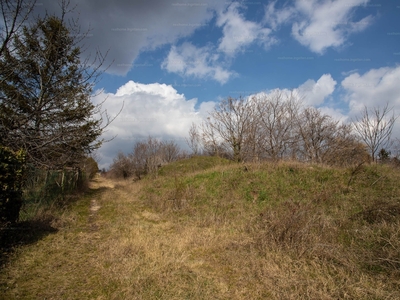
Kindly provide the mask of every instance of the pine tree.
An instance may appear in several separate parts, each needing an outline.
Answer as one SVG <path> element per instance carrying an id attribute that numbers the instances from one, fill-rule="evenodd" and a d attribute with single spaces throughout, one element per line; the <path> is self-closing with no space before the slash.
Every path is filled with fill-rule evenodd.
<path id="1" fill-rule="evenodd" d="M 77 33 L 66 25 L 64 19 L 53 16 L 47 16 L 43 18 L 38 18 L 33 25 L 23 27 L 22 32 L 14 36 L 12 43 L 13 52 L 6 49 L 0 59 L 0 143 L 15 150 L 24 149 L 27 154 L 28 162 L 41 166 L 52 168 L 59 168 L 78 165 L 87 154 L 99 147 L 101 143 L 98 139 L 104 129 L 101 119 L 95 117 L 100 111 L 100 107 L 94 105 L 90 101 L 99 66 L 95 68 L 80 60 L 81 52 Z"/>

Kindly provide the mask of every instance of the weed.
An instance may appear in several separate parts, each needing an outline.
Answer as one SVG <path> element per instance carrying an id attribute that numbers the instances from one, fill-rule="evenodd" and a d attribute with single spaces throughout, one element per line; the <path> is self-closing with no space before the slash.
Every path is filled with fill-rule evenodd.
<path id="1" fill-rule="evenodd" d="M 400 259 L 399 188 L 400 171 L 386 166 L 363 166 L 353 175 L 354 170 L 288 162 L 253 164 L 240 165 L 213 158 L 197 157 L 162 167 L 157 178 L 148 177 L 134 183 L 126 180 L 118 182 L 102 178 L 95 180 L 96 188 L 70 205 L 51 222 L 54 232 L 48 232 L 18 247 L 5 264 L 0 276 L 0 293 L 6 299 L 24 298 L 69 299 L 81 298 L 94 299 L 400 299 Z M 99 207 L 95 215 L 89 211 L 94 199 Z"/>

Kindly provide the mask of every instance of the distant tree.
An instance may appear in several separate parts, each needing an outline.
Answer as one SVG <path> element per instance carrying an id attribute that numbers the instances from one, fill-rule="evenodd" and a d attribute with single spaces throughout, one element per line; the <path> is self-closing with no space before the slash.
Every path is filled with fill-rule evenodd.
<path id="1" fill-rule="evenodd" d="M 243 98 L 238 99 L 229 97 L 229 98 L 223 100 L 215 106 L 214 110 L 210 114 L 203 127 L 203 137 L 205 140 L 205 147 L 216 142 L 220 145 L 225 146 L 231 155 L 233 160 L 239 162 L 245 160 L 248 143 L 254 143 L 252 132 L 254 129 L 254 106 L 251 102 Z"/>
<path id="2" fill-rule="evenodd" d="M 146 147 L 146 172 L 157 176 L 158 172 L 158 168 L 164 163 L 161 151 L 162 147 L 162 146 L 161 142 L 157 139 L 152 137 L 149 137 L 145 143 Z"/>
<path id="3" fill-rule="evenodd" d="M 203 151 L 205 155 L 214 156 L 222 156 L 227 152 L 222 140 L 218 137 L 217 133 L 211 122 L 212 122 L 210 117 L 206 117 L 208 118 L 201 124 L 200 129 L 200 134 L 201 142 L 203 146 Z"/>
<path id="4" fill-rule="evenodd" d="M 308 161 L 314 163 L 323 163 L 326 155 L 331 149 L 334 145 L 334 141 L 338 141 L 335 138 L 338 131 L 338 121 L 333 120 L 331 116 L 324 114 L 318 109 L 313 107 L 310 107 L 303 110 L 299 115 L 296 122 L 297 133 L 299 137 L 298 151 L 302 160 Z"/>
<path id="5" fill-rule="evenodd" d="M 147 146 L 145 142 L 138 142 L 134 144 L 133 151 L 130 155 L 129 153 L 130 158 L 133 163 L 134 174 L 139 180 L 143 176 L 147 174 L 147 163 L 148 151 Z"/>
<path id="6" fill-rule="evenodd" d="M 157 175 L 160 166 L 174 161 L 180 158 L 181 151 L 176 143 L 172 141 L 161 141 L 155 138 L 149 136 L 146 140 L 137 142 L 134 144 L 133 151 L 127 155 L 126 155 L 121 152 L 120 151 L 110 167 L 111 173 L 116 177 L 123 177 L 125 178 L 135 176 L 140 179 L 147 174 L 152 174 Z"/>
<path id="7" fill-rule="evenodd" d="M 333 132 L 333 136 L 328 141 L 328 146 L 323 156 L 323 162 L 330 165 L 341 166 L 347 166 L 358 165 L 364 162 L 368 162 L 370 159 L 366 146 L 362 143 L 359 140 L 353 133 L 351 124 L 338 124 L 335 131 Z"/>
<path id="8" fill-rule="evenodd" d="M 0 73 L 0 143 L 15 150 L 22 149 L 26 150 L 28 162 L 50 168 L 61 168 L 65 166 L 78 166 L 90 152 L 99 147 L 102 143 L 98 139 L 109 120 L 104 123 L 95 115 L 101 115 L 101 106 L 95 106 L 91 101 L 92 90 L 100 73 L 98 71 L 103 61 L 101 56 L 96 56 L 93 62 L 80 61 L 81 49 L 78 45 L 81 39 L 78 33 L 79 28 L 67 26 L 65 18 L 66 8 L 63 7 L 61 18 L 54 16 L 46 16 L 38 19 L 31 26 L 23 26 L 21 33 L 13 35 L 12 43 L 8 41 L 0 60 L 0 69 L 9 71 Z"/>
<path id="9" fill-rule="evenodd" d="M 372 161 L 376 162 L 379 149 L 386 148 L 388 147 L 391 141 L 390 139 L 394 125 L 399 115 L 395 115 L 393 111 L 393 107 L 389 107 L 388 102 L 383 108 L 379 107 L 369 108 L 365 105 L 361 116 L 353 121 L 354 130 L 359 137 L 366 145 L 369 149 Z"/>
<path id="10" fill-rule="evenodd" d="M 160 154 L 162 162 L 169 163 L 178 160 L 178 159 L 180 155 L 181 151 L 178 145 L 173 141 L 162 141 L 160 147 Z"/>
<path id="11" fill-rule="evenodd" d="M 197 126 L 195 123 L 192 123 L 192 124 L 189 131 L 189 136 L 190 137 L 186 138 L 186 142 L 191 150 L 193 155 L 199 155 L 201 151 L 202 146 L 201 143 L 201 136 Z"/>
<path id="12" fill-rule="evenodd" d="M 295 129 L 295 121 L 300 110 L 300 103 L 293 93 L 289 94 L 285 94 L 281 92 L 276 92 L 269 95 L 259 95 L 253 100 L 256 104 L 257 124 L 257 133 L 256 138 L 258 148 L 269 158 L 273 160 L 281 159 L 290 154 L 290 150 L 295 142 L 294 127 Z"/>
<path id="13" fill-rule="evenodd" d="M 113 177 L 119 178 L 123 178 L 125 179 L 135 174 L 135 168 L 134 163 L 130 157 L 126 155 L 125 155 L 121 150 L 115 158 L 114 158 L 113 162 L 110 166 L 110 173 L 111 173 Z"/>

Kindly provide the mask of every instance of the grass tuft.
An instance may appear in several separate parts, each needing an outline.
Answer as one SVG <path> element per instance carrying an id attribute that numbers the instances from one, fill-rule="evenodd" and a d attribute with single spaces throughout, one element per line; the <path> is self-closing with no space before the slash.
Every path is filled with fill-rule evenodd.
<path id="1" fill-rule="evenodd" d="M 7 299 L 71 299 L 80 298 L 103 299 L 400 299 L 400 237 L 399 170 L 380 165 L 362 166 L 356 170 L 290 162 L 251 164 L 234 164 L 222 159 L 202 157 L 195 157 L 163 167 L 156 178 L 146 178 L 138 182 L 112 180 L 98 177 L 91 184 L 91 190 L 49 223 L 56 231 L 46 233 L 27 243 L 16 246 L 14 251 L 4 263 L 0 279 L 0 293 Z"/>

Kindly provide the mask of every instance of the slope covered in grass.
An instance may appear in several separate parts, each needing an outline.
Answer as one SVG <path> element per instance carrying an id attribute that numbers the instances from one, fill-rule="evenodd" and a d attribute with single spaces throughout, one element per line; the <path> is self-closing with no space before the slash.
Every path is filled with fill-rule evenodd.
<path id="1" fill-rule="evenodd" d="M 126 181 L 114 182 L 98 177 L 90 193 L 72 206 L 54 225 L 58 229 L 36 242 L 19 248 L 3 268 L 0 277 L 0 294 L 9 299 L 76 299 L 80 298 L 101 299 L 393 299 L 400 298 L 400 202 L 399 171 L 386 166 L 377 165 L 343 169 L 293 163 L 234 164 L 222 159 L 197 157 L 164 166 L 156 178 L 146 178 L 139 182 Z"/>

